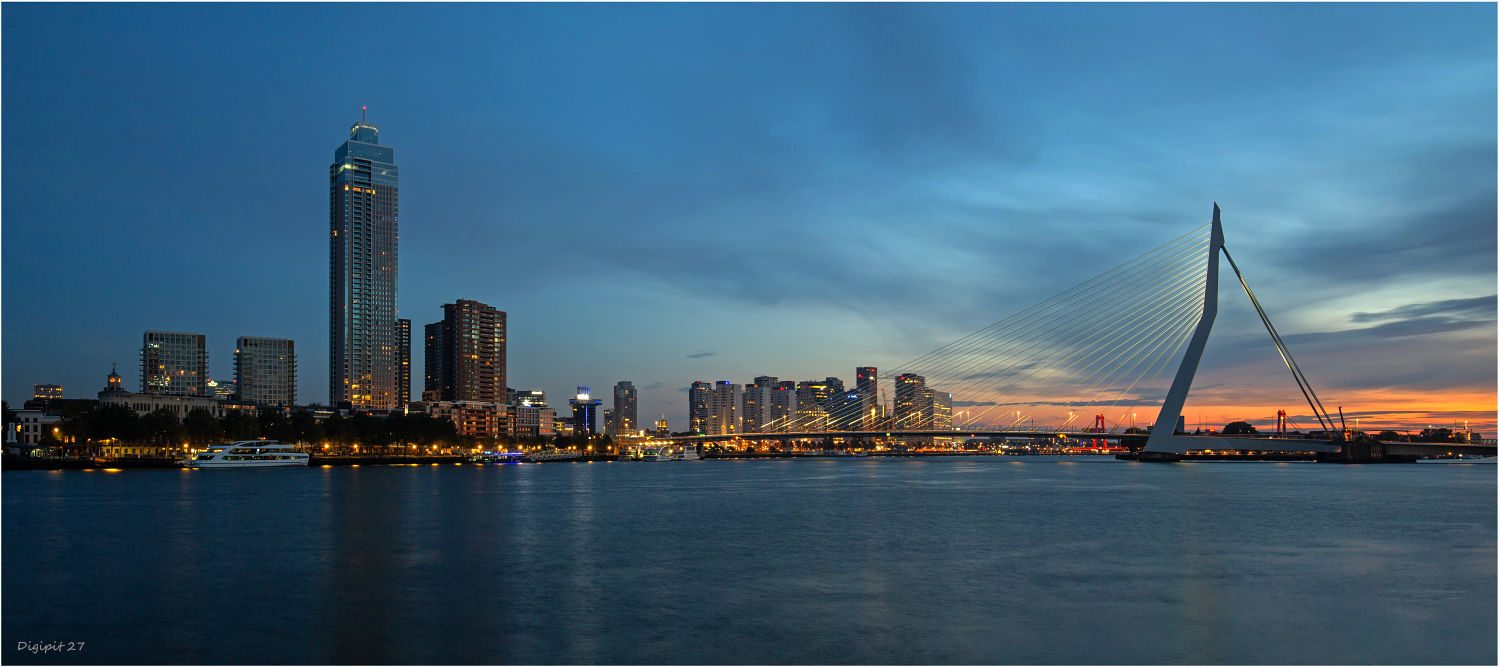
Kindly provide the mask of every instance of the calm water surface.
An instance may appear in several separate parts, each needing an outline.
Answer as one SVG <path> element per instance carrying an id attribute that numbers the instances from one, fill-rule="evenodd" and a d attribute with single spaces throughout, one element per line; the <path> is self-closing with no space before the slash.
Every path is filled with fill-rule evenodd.
<path id="1" fill-rule="evenodd" d="M 990 457 L 969 459 L 791 460 L 118 472 L 7 472 L 3 474 L 3 663 L 58 663 L 1294 663 L 1495 664 L 1497 657 L 1497 466 L 1450 464 L 1364 465 L 1241 463 L 1138 464 L 1105 458 Z M 86 641 L 84 652 L 44 655 L 14 650 L 18 642 Z"/>

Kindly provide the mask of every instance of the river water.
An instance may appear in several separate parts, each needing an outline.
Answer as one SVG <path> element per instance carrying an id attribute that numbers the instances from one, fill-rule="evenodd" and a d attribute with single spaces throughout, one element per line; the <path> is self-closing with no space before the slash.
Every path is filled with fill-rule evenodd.
<path id="1" fill-rule="evenodd" d="M 980 457 L 956 459 L 851 459 L 348 467 L 256 470 L 20 471 L 3 473 L 3 662 L 15 664 L 124 663 L 349 663 L 996 664 L 1279 663 L 1495 664 L 1497 656 L 1497 467 L 1491 464 L 1133 463 L 1102 457 Z M 16 650 L 19 643 L 83 642 L 83 649 L 61 653 Z"/>

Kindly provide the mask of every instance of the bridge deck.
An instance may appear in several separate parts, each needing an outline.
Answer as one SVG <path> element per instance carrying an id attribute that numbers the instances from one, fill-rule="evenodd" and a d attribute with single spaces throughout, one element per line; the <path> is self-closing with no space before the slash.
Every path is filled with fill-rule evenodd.
<path id="1" fill-rule="evenodd" d="M 1068 441 L 1113 440 L 1127 446 L 1144 444 L 1148 437 L 1144 434 L 1126 434 L 1040 431 L 940 430 L 910 430 L 906 431 L 848 431 L 753 433 L 722 435 L 675 436 L 652 438 L 651 442 L 691 443 L 700 442 L 789 440 L 856 439 L 880 439 L 906 437 L 929 437 L 970 438 L 981 437 L 1057 439 L 1063 445 Z M 1326 439 L 1294 439 L 1270 437 L 1238 437 L 1173 435 L 1170 441 L 1184 452 L 1209 450 L 1218 451 L 1313 452 L 1337 453 L 1343 448 L 1339 442 Z M 1392 442 L 1384 443 L 1386 453 L 1394 455 L 1436 456 L 1448 454 L 1496 455 L 1496 445 Z"/>

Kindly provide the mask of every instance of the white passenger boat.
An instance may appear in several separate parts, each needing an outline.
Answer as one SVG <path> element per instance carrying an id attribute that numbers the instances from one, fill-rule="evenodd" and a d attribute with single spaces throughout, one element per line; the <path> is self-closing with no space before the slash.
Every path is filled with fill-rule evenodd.
<path id="1" fill-rule="evenodd" d="M 248 440 L 231 442 L 210 447 L 183 462 L 184 467 L 197 468 L 268 467 L 308 466 L 309 462 L 309 454 L 298 452 L 293 446 L 281 444 L 271 440 Z"/>

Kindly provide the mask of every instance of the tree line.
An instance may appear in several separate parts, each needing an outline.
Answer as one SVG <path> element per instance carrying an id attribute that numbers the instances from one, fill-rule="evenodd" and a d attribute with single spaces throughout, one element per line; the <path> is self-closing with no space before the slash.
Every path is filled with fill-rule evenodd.
<path id="1" fill-rule="evenodd" d="M 229 410 L 221 418 L 202 408 L 190 410 L 179 421 L 178 414 L 164 407 L 143 415 L 121 405 L 99 405 L 95 402 L 82 400 L 63 403 L 56 433 L 45 432 L 39 445 L 91 451 L 97 444 L 114 443 L 200 447 L 230 441 L 264 438 L 290 444 L 305 444 L 330 452 L 411 453 L 430 449 L 526 447 L 531 448 L 546 447 L 586 449 L 590 445 L 601 451 L 610 446 L 609 438 L 566 437 L 479 438 L 461 435 L 449 417 L 436 417 L 423 413 L 397 413 L 382 417 L 359 413 L 347 417 L 337 414 L 319 420 L 310 410 Z M 6 427 L 17 419 L 7 403 L 4 407 Z"/>

